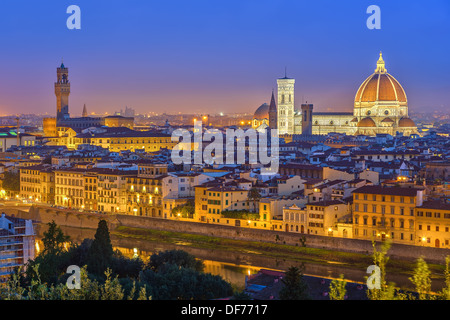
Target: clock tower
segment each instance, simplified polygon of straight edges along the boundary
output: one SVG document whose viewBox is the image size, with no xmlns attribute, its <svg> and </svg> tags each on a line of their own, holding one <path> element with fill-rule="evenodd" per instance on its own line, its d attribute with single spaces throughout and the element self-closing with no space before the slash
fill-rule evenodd
<svg viewBox="0 0 450 320">
<path fill-rule="evenodd" d="M 55 82 L 55 93 L 57 100 L 57 123 L 63 120 L 70 118 L 69 112 L 69 108 L 68 104 L 70 92 L 70 83 L 68 79 L 68 68 L 65 67 L 63 62 L 57 70 L 57 82 Z"/>
</svg>

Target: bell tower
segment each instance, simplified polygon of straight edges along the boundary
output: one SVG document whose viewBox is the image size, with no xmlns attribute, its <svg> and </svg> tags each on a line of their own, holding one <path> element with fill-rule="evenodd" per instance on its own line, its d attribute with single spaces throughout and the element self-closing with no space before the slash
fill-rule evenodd
<svg viewBox="0 0 450 320">
<path fill-rule="evenodd" d="M 63 62 L 57 70 L 57 82 L 55 82 L 55 93 L 57 100 L 57 122 L 70 118 L 69 111 L 69 106 L 68 106 L 70 91 L 70 83 L 68 79 L 68 68 L 65 67 Z"/>
<path fill-rule="evenodd" d="M 277 107 L 275 101 L 274 93 L 272 90 L 272 95 L 269 110 L 269 127 L 272 129 L 277 129 L 278 127 L 278 114 Z"/>
<path fill-rule="evenodd" d="M 285 77 L 277 80 L 278 90 L 278 130 L 279 134 L 286 134 L 290 135 L 294 134 L 294 91 L 295 79 L 288 78 L 286 74 Z"/>
</svg>

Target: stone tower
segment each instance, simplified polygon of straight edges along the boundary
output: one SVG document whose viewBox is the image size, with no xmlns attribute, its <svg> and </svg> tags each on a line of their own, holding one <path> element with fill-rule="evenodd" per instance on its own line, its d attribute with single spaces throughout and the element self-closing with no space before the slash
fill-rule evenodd
<svg viewBox="0 0 450 320">
<path fill-rule="evenodd" d="M 312 135 L 312 120 L 313 108 L 313 104 L 303 104 L 301 105 L 302 115 L 302 135 Z"/>
<path fill-rule="evenodd" d="M 86 105 L 85 103 L 83 109 L 82 113 L 82 117 L 88 117 L 87 108 L 86 109 Z"/>
<path fill-rule="evenodd" d="M 65 67 L 63 63 L 57 70 L 57 82 L 55 82 L 55 93 L 57 100 L 57 122 L 66 119 L 70 118 L 69 111 L 69 106 L 68 106 L 70 91 L 70 84 L 68 78 L 68 68 Z"/>
<path fill-rule="evenodd" d="M 294 134 L 294 91 L 295 79 L 288 78 L 285 74 L 285 77 L 277 80 L 278 88 L 278 132 L 281 136 L 281 134 Z"/>
<path fill-rule="evenodd" d="M 272 129 L 277 129 L 278 127 L 278 114 L 277 107 L 275 101 L 274 93 L 272 90 L 272 95 L 270 104 L 269 109 L 269 127 Z"/>
</svg>

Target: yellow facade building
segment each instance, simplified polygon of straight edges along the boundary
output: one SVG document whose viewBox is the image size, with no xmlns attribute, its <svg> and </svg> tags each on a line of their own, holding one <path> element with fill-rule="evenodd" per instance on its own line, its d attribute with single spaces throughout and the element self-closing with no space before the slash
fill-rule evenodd
<svg viewBox="0 0 450 320">
<path fill-rule="evenodd" d="M 416 218 L 416 229 L 415 244 L 419 246 L 442 248 L 450 248 L 450 205 L 441 201 L 427 201 L 420 206 L 415 208 Z"/>
<path fill-rule="evenodd" d="M 127 177 L 127 190 L 126 213 L 131 215 L 142 216 L 156 217 L 163 218 L 162 190 L 162 180 L 167 174 L 167 164 L 139 163 L 137 175 Z"/>
<path fill-rule="evenodd" d="M 367 186 L 357 189 L 353 193 L 353 234 L 355 239 L 376 240 L 384 240 L 389 237 L 394 243 L 411 244 L 416 244 L 415 227 L 416 222 L 415 213 L 415 207 L 423 204 L 423 190 L 419 189 L 396 187 Z"/>
</svg>

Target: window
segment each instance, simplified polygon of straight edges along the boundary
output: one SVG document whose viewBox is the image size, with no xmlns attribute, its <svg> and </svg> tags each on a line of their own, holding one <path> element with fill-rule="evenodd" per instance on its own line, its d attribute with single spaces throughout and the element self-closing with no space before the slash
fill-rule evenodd
<svg viewBox="0 0 450 320">
<path fill-rule="evenodd" d="M 372 205 L 372 212 L 375 213 L 377 212 L 377 206 L 376 205 Z"/>
</svg>

